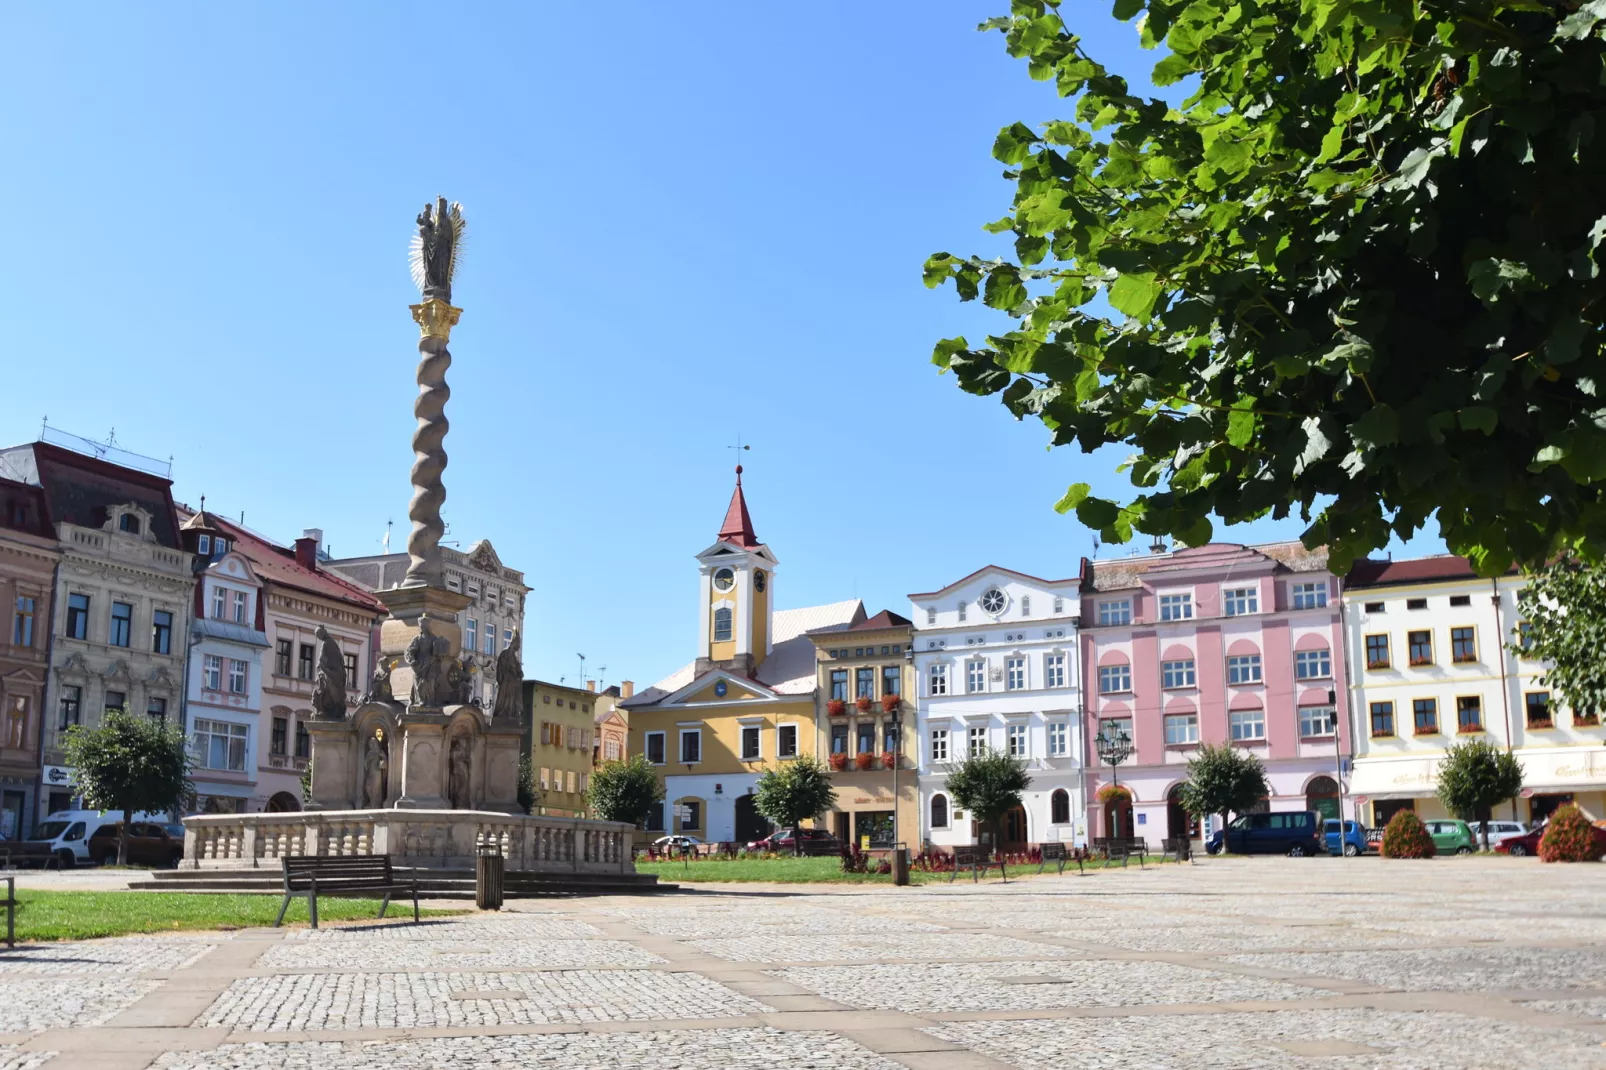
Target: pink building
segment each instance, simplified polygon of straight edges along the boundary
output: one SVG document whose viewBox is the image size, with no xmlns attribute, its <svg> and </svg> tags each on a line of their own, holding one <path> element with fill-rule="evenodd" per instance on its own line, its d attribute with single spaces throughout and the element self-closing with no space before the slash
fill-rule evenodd
<svg viewBox="0 0 1606 1070">
<path fill-rule="evenodd" d="M 1269 810 L 1315 809 L 1336 817 L 1339 805 L 1339 753 L 1350 754 L 1347 718 L 1333 711 L 1346 695 L 1338 582 L 1326 569 L 1326 554 L 1292 542 L 1250 547 L 1224 543 L 1114 560 L 1084 561 L 1080 637 L 1089 712 L 1090 836 L 1137 835 L 1154 842 L 1186 832 L 1197 838 L 1202 831 L 1174 800 L 1198 743 L 1230 741 L 1261 757 L 1272 785 Z M 1093 738 L 1102 730 L 1130 737 L 1134 751 L 1115 773 L 1132 798 L 1099 801 L 1099 789 L 1113 782 L 1111 767 L 1098 757 Z"/>
</svg>

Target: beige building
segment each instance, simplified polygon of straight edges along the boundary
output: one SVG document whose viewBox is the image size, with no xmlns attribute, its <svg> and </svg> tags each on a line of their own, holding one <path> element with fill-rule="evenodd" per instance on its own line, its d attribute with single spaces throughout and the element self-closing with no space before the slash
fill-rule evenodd
<svg viewBox="0 0 1606 1070">
<path fill-rule="evenodd" d="M 599 765 L 604 762 L 623 760 L 628 754 L 628 713 L 619 703 L 634 696 L 634 686 L 632 681 L 624 681 L 598 692 L 594 716 L 595 732 L 593 755 L 593 766 Z M 588 691 L 594 687 L 593 683 L 587 682 Z"/>
<path fill-rule="evenodd" d="M 554 816 L 588 816 L 584 796 L 589 784 L 596 734 L 595 719 L 598 696 L 592 691 L 534 680 L 524 682 L 525 746 L 533 764 L 537 791 L 540 796 L 539 813 Z"/>
<path fill-rule="evenodd" d="M 487 709 L 494 705 L 495 656 L 511 642 L 515 633 L 522 636 L 525 597 L 529 590 L 520 571 L 504 566 L 489 540 L 479 540 L 465 552 L 449 546 L 441 546 L 444 579 L 448 589 L 468 595 L 473 601 L 461 613 L 463 650 L 473 652 L 477 673 L 473 691 Z M 405 553 L 381 555 L 336 559 L 321 555 L 319 565 L 373 593 L 401 585 L 410 561 Z"/>
</svg>

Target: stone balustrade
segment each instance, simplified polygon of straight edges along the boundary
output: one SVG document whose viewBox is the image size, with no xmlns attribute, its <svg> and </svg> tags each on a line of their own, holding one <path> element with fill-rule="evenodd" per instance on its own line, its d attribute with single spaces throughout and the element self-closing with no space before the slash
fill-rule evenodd
<svg viewBox="0 0 1606 1070">
<path fill-rule="evenodd" d="M 486 811 L 385 809 L 377 810 L 200 815 L 183 819 L 186 830 L 183 869 L 277 869 L 281 858 L 288 855 L 326 856 L 389 855 L 395 866 L 470 870 L 478 846 L 499 845 L 508 871 L 608 873 L 634 873 L 630 849 L 632 826 L 625 823 L 558 817 L 511 815 Z"/>
</svg>

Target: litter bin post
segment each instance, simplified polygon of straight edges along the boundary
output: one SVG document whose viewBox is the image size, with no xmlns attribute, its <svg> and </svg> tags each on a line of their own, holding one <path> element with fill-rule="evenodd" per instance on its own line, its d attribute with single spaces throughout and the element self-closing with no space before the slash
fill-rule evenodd
<svg viewBox="0 0 1606 1070">
<path fill-rule="evenodd" d="M 483 910 L 500 910 L 503 904 L 504 892 L 504 860 L 498 844 L 482 844 L 476 848 L 476 886 L 475 891 L 476 905 Z"/>
<path fill-rule="evenodd" d="M 907 886 L 910 882 L 910 874 L 909 851 L 906 846 L 897 846 L 893 852 L 893 873 L 895 886 Z"/>
</svg>

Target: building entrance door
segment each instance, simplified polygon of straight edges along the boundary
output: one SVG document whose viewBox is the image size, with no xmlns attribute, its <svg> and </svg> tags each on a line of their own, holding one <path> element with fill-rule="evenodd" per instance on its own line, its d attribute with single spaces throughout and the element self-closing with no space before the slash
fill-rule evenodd
<svg viewBox="0 0 1606 1070">
<path fill-rule="evenodd" d="M 735 804 L 735 820 L 734 837 L 736 841 L 743 844 L 768 837 L 772 830 L 772 824 L 756 811 L 754 796 L 745 794 L 737 797 Z"/>
<path fill-rule="evenodd" d="M 1339 795 L 1338 786 L 1332 777 L 1318 776 L 1310 780 L 1306 795 L 1307 809 L 1317 811 L 1323 819 L 1337 819 L 1339 815 Z"/>
<path fill-rule="evenodd" d="M 1004 841 L 1003 846 L 1005 850 L 1020 849 L 1028 843 L 1028 825 L 1026 813 L 1022 806 L 1017 806 L 1006 812 L 1004 816 Z"/>
</svg>

